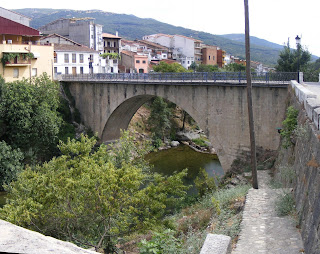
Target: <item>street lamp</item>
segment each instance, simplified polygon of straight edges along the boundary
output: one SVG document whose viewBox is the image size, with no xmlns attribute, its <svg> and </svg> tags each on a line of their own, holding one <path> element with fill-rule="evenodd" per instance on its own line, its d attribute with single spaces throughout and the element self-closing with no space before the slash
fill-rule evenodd
<svg viewBox="0 0 320 254">
<path fill-rule="evenodd" d="M 297 35 L 295 39 L 296 41 L 297 52 L 298 54 L 297 65 L 298 78 L 297 80 L 299 84 L 300 82 L 300 68 L 299 70 L 300 66 L 299 67 L 300 63 L 300 52 L 301 42 L 301 38 Z"/>
</svg>

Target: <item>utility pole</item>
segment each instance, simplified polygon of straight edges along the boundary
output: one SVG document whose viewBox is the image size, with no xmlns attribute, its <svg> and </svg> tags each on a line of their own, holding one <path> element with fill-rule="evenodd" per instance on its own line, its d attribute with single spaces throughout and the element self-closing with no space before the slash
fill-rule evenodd
<svg viewBox="0 0 320 254">
<path fill-rule="evenodd" d="M 244 0 L 245 14 L 245 28 L 246 60 L 246 66 L 247 88 L 247 95 L 248 111 L 249 123 L 250 137 L 251 153 L 251 157 L 252 179 L 252 185 L 254 189 L 258 189 L 257 171 L 256 154 L 255 134 L 254 129 L 253 111 L 252 100 L 252 93 L 251 70 L 250 47 L 249 23 L 249 15 L 248 0 Z"/>
</svg>

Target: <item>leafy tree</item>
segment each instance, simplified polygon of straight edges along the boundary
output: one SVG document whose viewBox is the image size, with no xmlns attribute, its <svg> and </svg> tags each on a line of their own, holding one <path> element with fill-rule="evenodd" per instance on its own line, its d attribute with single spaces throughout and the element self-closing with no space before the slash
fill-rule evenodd
<svg viewBox="0 0 320 254">
<path fill-rule="evenodd" d="M 160 97 L 156 97 L 153 102 L 151 106 L 151 110 L 150 115 L 148 119 L 148 122 L 154 135 L 154 139 L 160 139 L 164 140 L 164 137 L 167 135 L 166 131 L 169 130 L 171 124 L 170 121 L 171 112 L 166 102 Z"/>
<path fill-rule="evenodd" d="M 11 183 L 8 189 L 9 193 L 7 203 L 0 211 L 0 217 L 18 225 L 23 226 L 60 239 L 67 240 L 89 246 L 93 246 L 97 249 L 103 248 L 106 253 L 112 253 L 116 242 L 118 238 L 133 231 L 148 229 L 159 223 L 169 205 L 176 203 L 180 196 L 184 196 L 186 188 L 181 179 L 186 175 L 186 171 L 167 177 L 156 174 L 147 173 L 134 159 L 136 155 L 132 149 L 124 149 L 126 154 L 119 154 L 122 146 L 132 147 L 131 141 L 126 134 L 117 146 L 118 151 L 110 150 L 104 145 L 96 147 L 96 139 L 82 136 L 80 141 L 70 140 L 66 143 L 60 143 L 61 156 L 33 169 L 28 168 L 18 175 L 17 181 Z"/>
<path fill-rule="evenodd" d="M 159 64 L 159 65 L 154 66 L 153 69 L 156 72 L 168 73 L 181 72 L 187 72 L 187 71 L 181 64 L 177 63 L 168 64 L 168 63 L 161 61 Z"/>
<path fill-rule="evenodd" d="M 235 72 L 244 71 L 246 70 L 246 66 L 245 66 L 241 64 L 236 63 L 232 63 L 225 66 L 226 71 Z"/>
<path fill-rule="evenodd" d="M 319 81 L 320 65 L 320 58 L 318 58 L 315 62 L 309 63 L 303 68 L 304 78 L 305 81 L 313 82 L 317 82 Z"/>
<path fill-rule="evenodd" d="M 218 65 L 209 65 L 201 64 L 197 66 L 196 69 L 197 72 L 215 72 L 219 71 L 219 69 Z"/>
<path fill-rule="evenodd" d="M 22 152 L 18 149 L 13 149 L 3 141 L 0 141 L 0 190 L 3 190 L 3 185 L 8 184 L 12 181 L 16 179 L 16 175 L 23 169 L 23 165 L 22 161 L 24 157 Z"/>
<path fill-rule="evenodd" d="M 62 121 L 57 112 L 57 108 L 59 104 L 59 85 L 51 81 L 46 74 L 29 80 L 25 79 L 24 80 L 11 83 L 1 83 L 0 92 L 0 119 L 2 128 L 1 137 L 4 140 L 14 148 L 19 148 L 25 153 L 33 151 L 38 158 L 45 158 L 56 145 L 58 140 L 59 127 Z"/>
<path fill-rule="evenodd" d="M 194 181 L 195 185 L 199 192 L 199 196 L 201 197 L 207 193 L 210 192 L 215 191 L 217 188 L 215 181 L 215 178 L 209 177 L 209 176 L 205 169 L 201 168 L 198 175 Z"/>
<path fill-rule="evenodd" d="M 306 50 L 304 50 L 300 44 L 298 44 L 298 48 L 294 50 L 290 48 L 289 41 L 285 47 L 284 45 L 284 49 L 280 52 L 279 57 L 277 61 L 276 70 L 280 72 L 297 72 L 298 68 L 298 63 L 300 67 L 300 70 L 303 70 L 307 65 L 311 58 L 311 54 Z"/>
</svg>

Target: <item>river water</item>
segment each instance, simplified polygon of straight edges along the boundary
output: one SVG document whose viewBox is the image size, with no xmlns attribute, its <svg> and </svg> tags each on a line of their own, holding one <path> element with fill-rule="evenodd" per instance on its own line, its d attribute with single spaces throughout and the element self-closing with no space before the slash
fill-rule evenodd
<svg viewBox="0 0 320 254">
<path fill-rule="evenodd" d="M 186 180 L 186 184 L 190 184 L 193 185 L 194 180 L 197 176 L 200 168 L 204 168 L 208 174 L 208 175 L 212 177 L 217 176 L 223 176 L 224 172 L 218 159 L 217 155 L 197 152 L 192 149 L 188 146 L 184 145 L 181 145 L 177 147 L 155 152 L 150 153 L 146 155 L 145 159 L 154 166 L 153 170 L 156 172 L 161 173 L 165 175 L 171 175 L 175 171 L 179 172 L 188 167 L 188 174 Z M 193 186 L 188 192 L 188 194 L 195 194 L 197 190 Z"/>
</svg>

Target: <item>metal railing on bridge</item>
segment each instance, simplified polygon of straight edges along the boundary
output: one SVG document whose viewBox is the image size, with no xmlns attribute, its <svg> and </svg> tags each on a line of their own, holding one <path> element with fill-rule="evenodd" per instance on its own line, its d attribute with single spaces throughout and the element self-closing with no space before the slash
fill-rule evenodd
<svg viewBox="0 0 320 254">
<path fill-rule="evenodd" d="M 225 83 L 246 84 L 246 72 L 198 72 L 176 73 L 152 73 L 108 73 L 86 74 L 80 74 L 74 75 L 70 74 L 57 76 L 56 79 L 60 81 L 98 81 L 129 82 L 144 82 L 149 83 L 166 82 L 170 83 L 189 82 L 193 82 L 197 83 L 206 82 L 214 83 L 218 82 L 221 83 Z M 280 84 L 288 84 L 292 80 L 296 80 L 297 76 L 297 73 L 287 72 L 276 72 L 274 73 L 252 73 L 252 82 L 254 83 L 273 84 L 271 83 Z"/>
</svg>

